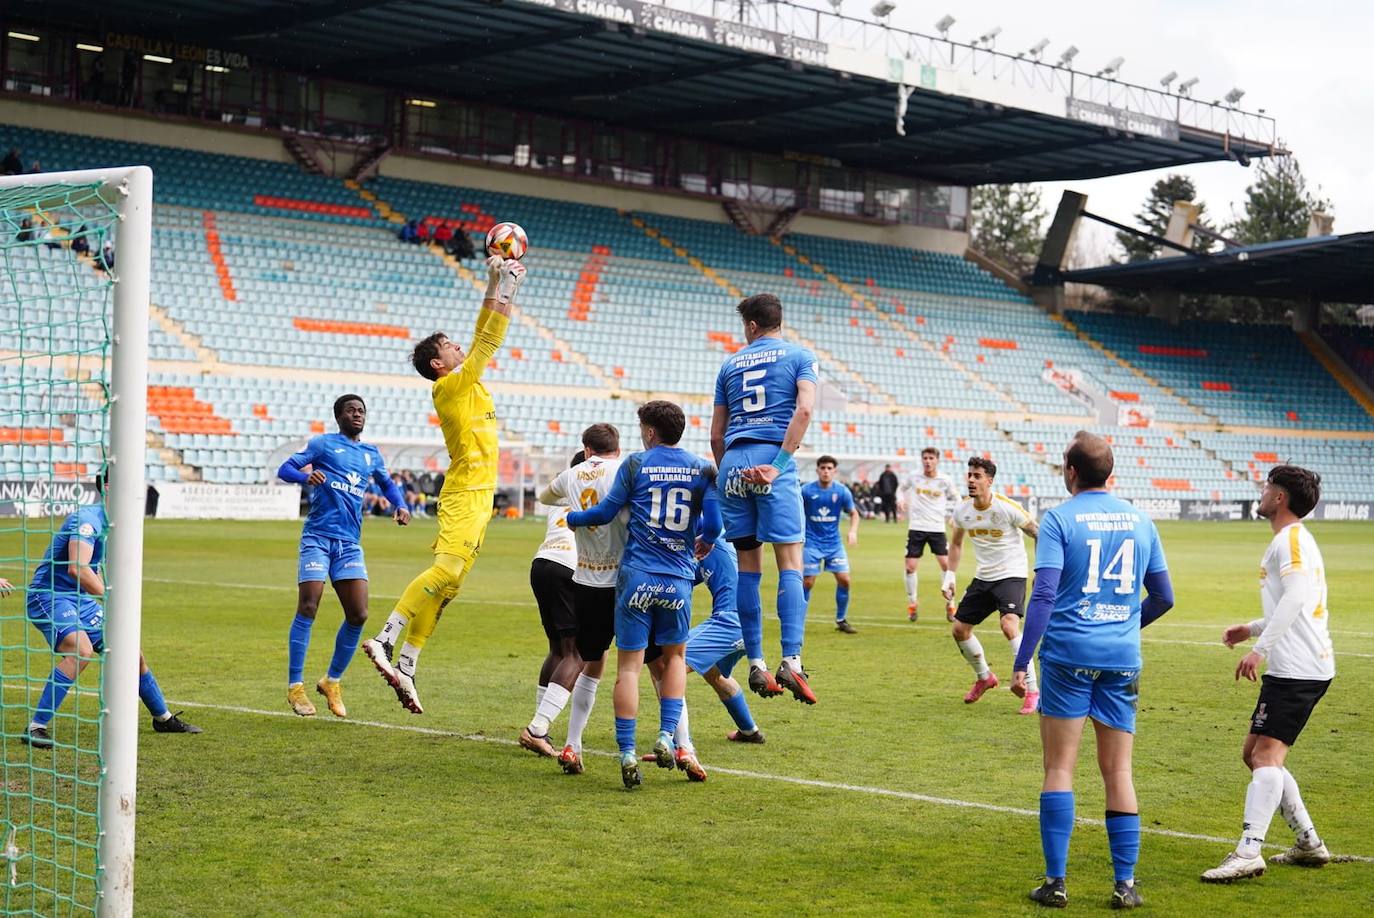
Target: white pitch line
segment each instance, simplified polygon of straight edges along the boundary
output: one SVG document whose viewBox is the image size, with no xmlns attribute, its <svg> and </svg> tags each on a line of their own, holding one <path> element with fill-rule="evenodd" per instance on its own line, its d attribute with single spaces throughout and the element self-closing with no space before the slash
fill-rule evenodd
<svg viewBox="0 0 1374 918">
<path fill-rule="evenodd" d="M 1038 810 L 950 798 L 874 786 L 851 784 L 747 770 L 713 766 L 713 773 L 800 786 L 900 799 L 943 806 L 1038 818 Z M 377 728 L 505 746 L 518 747 L 518 742 L 505 738 L 411 725 L 349 719 L 332 720 L 322 719 L 315 723 L 333 723 Z M 296 719 L 297 715 L 284 711 L 271 711 L 246 707 L 180 700 L 168 701 L 173 706 L 214 710 L 251 715 Z M 1142 825 L 1141 833 L 1218 844 L 1232 844 L 1234 839 L 1146 826 Z M 1088 817 L 1077 817 L 1076 824 L 1090 826 L 1105 826 L 1105 820 Z M 584 754 L 615 759 L 617 754 L 609 751 L 585 749 Z M 1359 855 L 1342 855 L 1347 860 L 1374 863 L 1374 857 Z M 1285 849 L 1285 845 L 1269 844 L 1268 848 Z"/>
</svg>

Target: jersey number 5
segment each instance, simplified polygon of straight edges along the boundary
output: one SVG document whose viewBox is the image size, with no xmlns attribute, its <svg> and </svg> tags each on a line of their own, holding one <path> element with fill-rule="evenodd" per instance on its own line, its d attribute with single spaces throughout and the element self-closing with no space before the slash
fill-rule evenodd
<svg viewBox="0 0 1374 918">
<path fill-rule="evenodd" d="M 766 404 L 766 390 L 760 383 L 765 378 L 767 371 L 760 369 L 743 372 L 741 379 L 741 384 L 745 394 L 742 406 L 745 411 L 752 412 L 764 409 Z"/>
<path fill-rule="evenodd" d="M 1101 581 L 1108 580 L 1118 581 L 1114 593 L 1125 595 L 1137 592 L 1134 573 L 1134 539 L 1129 538 L 1124 540 L 1118 550 L 1104 570 L 1100 570 L 1102 543 L 1100 539 L 1092 539 L 1086 540 L 1089 550 L 1088 577 L 1081 591 L 1086 594 L 1097 594 L 1101 588 Z"/>
<path fill-rule="evenodd" d="M 651 527 L 681 532 L 687 529 L 690 521 L 691 507 L 691 491 L 686 488 L 655 488 L 650 491 L 651 502 L 649 523 Z"/>
</svg>

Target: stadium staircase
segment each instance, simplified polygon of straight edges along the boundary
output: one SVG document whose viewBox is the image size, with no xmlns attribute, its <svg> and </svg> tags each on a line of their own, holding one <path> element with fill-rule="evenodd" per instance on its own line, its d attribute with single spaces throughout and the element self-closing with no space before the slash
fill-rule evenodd
<svg viewBox="0 0 1374 918">
<path fill-rule="evenodd" d="M 162 331 L 173 338 L 192 354 L 199 363 L 208 366 L 220 363 L 217 352 L 206 346 L 200 337 L 187 331 L 183 325 L 171 316 L 167 310 L 157 304 L 149 303 L 149 316 Z"/>
<path fill-rule="evenodd" d="M 1313 356 L 1367 414 L 1374 418 L 1374 393 L 1366 383 L 1356 375 L 1335 350 L 1319 334 L 1311 332 L 1302 332 L 1297 335 Z"/>
</svg>

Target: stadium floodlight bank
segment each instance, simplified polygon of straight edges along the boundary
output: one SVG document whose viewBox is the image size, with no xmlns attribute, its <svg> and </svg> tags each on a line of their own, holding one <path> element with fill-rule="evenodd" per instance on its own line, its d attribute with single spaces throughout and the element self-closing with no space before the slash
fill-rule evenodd
<svg viewBox="0 0 1374 918">
<path fill-rule="evenodd" d="M 64 478 L 91 479 L 109 470 L 103 497 L 109 522 L 106 534 L 104 640 L 95 717 L 79 688 L 53 720 L 54 749 L 32 748 L 11 732 L 5 737 L 4 852 L 9 875 L 3 898 L 4 912 L 132 915 L 138 722 L 149 299 L 153 173 L 147 166 L 0 177 L 0 388 L 0 427 L 19 428 L 21 444 L 40 444 L 20 454 L 19 489 L 8 504 L 20 526 L 5 525 L 4 566 L 30 575 L 71 507 L 51 495 L 84 493 Z M 26 619 L 23 600 L 4 601 L 5 636 L 22 641 L 4 646 L 6 700 L 29 716 L 56 657 Z M 55 462 L 59 449 L 78 449 L 75 462 Z M 75 444 L 56 433 L 75 427 Z"/>
</svg>

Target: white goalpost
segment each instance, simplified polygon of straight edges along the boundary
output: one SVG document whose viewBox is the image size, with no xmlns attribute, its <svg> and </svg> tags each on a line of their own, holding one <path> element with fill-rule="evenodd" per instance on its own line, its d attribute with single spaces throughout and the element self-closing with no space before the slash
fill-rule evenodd
<svg viewBox="0 0 1374 918">
<path fill-rule="evenodd" d="M 39 749 L 17 743 L 14 718 L 6 717 L 4 827 L 9 886 L 3 897 L 4 911 L 56 912 L 127 916 L 133 909 L 145 461 L 153 174 L 146 166 L 0 177 L 0 426 L 22 445 L 3 456 L 0 477 L 10 496 L 65 493 L 99 500 L 87 486 L 106 469 L 109 478 L 103 494 L 107 515 L 103 652 L 99 660 L 99 702 L 92 714 L 83 717 L 84 699 L 71 697 L 53 722 L 54 749 Z M 73 507 L 53 500 L 0 499 L 0 549 L 0 571 L 31 576 L 44 548 Z M 8 708 L 22 707 L 26 718 L 54 656 L 25 616 L 25 597 L 4 604 L 4 685 Z"/>
</svg>

